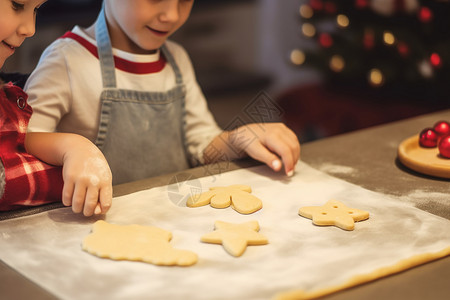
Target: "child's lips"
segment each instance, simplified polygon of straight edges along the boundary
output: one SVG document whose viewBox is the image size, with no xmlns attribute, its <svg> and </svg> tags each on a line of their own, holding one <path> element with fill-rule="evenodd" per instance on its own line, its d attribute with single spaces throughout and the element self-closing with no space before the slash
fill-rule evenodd
<svg viewBox="0 0 450 300">
<path fill-rule="evenodd" d="M 14 52 L 17 47 L 11 45 L 4 41 L 2 41 L 2 45 L 3 44 L 13 52 Z"/>
<path fill-rule="evenodd" d="M 147 27 L 151 32 L 158 36 L 164 36 L 168 35 L 169 31 L 165 31 L 153 29 L 154 28 Z"/>
</svg>

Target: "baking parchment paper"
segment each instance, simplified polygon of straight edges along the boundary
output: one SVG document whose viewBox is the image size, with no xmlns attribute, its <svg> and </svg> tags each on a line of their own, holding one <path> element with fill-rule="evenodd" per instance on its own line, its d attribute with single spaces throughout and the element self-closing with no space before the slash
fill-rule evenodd
<svg viewBox="0 0 450 300">
<path fill-rule="evenodd" d="M 415 208 L 409 204 L 359 187 L 325 174 L 300 162 L 297 166 L 295 176 L 288 178 L 261 166 L 229 172 L 143 191 L 116 198 L 110 211 L 104 218 L 107 222 L 126 225 L 131 224 L 156 226 L 173 232 L 172 246 L 193 251 L 199 255 L 198 263 L 190 267 L 163 267 L 139 262 L 117 261 L 99 258 L 83 251 L 80 243 L 90 232 L 93 224 L 99 217 L 86 218 L 72 213 L 70 208 L 57 209 L 30 216 L 0 222 L 0 258 L 16 270 L 62 299 L 171 299 L 271 299 L 280 292 L 296 289 L 312 292 L 344 284 L 353 276 L 371 273 L 379 268 L 392 266 L 400 261 L 423 253 L 436 253 L 450 247 L 450 221 Z M 215 209 L 209 206 L 189 208 L 184 205 L 189 194 L 205 191 L 212 186 L 224 186 L 233 184 L 245 184 L 252 187 L 252 193 L 263 201 L 263 209 L 250 215 L 241 215 L 231 208 Z M 215 220 L 238 223 L 257 219 L 261 232 L 269 239 L 269 245 L 249 246 L 241 257 L 231 257 L 220 245 L 201 243 L 200 236 L 213 230 Z M 313 225 L 311 220 L 298 216 L 298 209 L 302 206 L 322 205 L 330 199 L 341 201 L 348 206 L 368 211 L 371 215 L 368 220 L 355 223 L 355 231 L 346 231 L 333 226 L 321 227 Z"/>
</svg>

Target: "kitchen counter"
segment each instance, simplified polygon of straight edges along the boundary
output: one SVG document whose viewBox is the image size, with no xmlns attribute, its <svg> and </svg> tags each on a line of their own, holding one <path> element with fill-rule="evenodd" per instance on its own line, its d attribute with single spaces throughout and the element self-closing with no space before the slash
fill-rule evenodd
<svg viewBox="0 0 450 300">
<path fill-rule="evenodd" d="M 302 160 L 311 166 L 323 172 L 370 190 L 390 196 L 395 199 L 412 201 L 416 207 L 433 214 L 450 220 L 450 180 L 431 177 L 414 172 L 401 165 L 397 158 L 397 148 L 401 141 L 419 132 L 422 128 L 432 126 L 437 120 L 450 120 L 450 110 L 430 114 L 324 139 L 302 145 Z M 324 297 L 325 299 L 446 299 L 450 293 L 450 256 L 385 278 Z M 55 299 L 50 290 L 46 291 L 0 261 L 0 299 Z M 256 165 L 259 163 L 250 160 L 234 161 L 195 168 L 182 173 L 187 177 L 178 179 L 184 180 L 201 177 Z M 117 186 L 114 187 L 114 196 L 119 196 L 146 189 L 171 183 L 174 174 L 166 175 Z"/>
</svg>

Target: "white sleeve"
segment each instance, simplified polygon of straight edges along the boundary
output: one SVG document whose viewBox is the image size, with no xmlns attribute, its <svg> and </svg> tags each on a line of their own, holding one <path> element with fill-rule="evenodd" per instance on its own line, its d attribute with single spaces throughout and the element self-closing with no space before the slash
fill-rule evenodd
<svg viewBox="0 0 450 300">
<path fill-rule="evenodd" d="M 28 102 L 34 110 L 30 120 L 28 128 L 29 132 L 55 132 L 62 117 L 70 111 L 71 91 L 69 77 L 64 52 L 64 44 L 58 39 L 44 51 L 36 68 L 30 76 L 25 86 L 25 90 L 29 96 Z"/>
<path fill-rule="evenodd" d="M 186 122 L 185 129 L 187 146 L 187 150 L 191 158 L 191 164 L 195 166 L 204 162 L 203 156 L 203 152 L 207 145 L 218 135 L 222 132 L 209 109 L 203 93 L 196 79 L 194 70 L 191 62 L 185 50 L 181 46 L 171 43 L 172 47 L 171 52 L 174 56 L 181 71 L 183 77 L 183 81 L 186 86 L 186 99 L 185 103 L 186 115 Z"/>
</svg>

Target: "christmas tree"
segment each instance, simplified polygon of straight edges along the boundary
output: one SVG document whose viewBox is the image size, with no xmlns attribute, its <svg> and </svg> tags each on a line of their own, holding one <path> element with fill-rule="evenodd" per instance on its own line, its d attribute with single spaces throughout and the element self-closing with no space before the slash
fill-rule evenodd
<svg viewBox="0 0 450 300">
<path fill-rule="evenodd" d="M 320 71 L 327 83 L 393 96 L 398 95 L 406 96 L 410 100 L 446 103 L 450 103 L 450 35 L 448 31 L 450 27 L 450 1 L 438 0 L 421 1 L 417 0 L 308 0 L 301 3 L 299 10 L 299 23 L 301 35 L 308 39 L 291 52 L 291 62 L 300 67 L 312 67 Z"/>
</svg>

